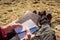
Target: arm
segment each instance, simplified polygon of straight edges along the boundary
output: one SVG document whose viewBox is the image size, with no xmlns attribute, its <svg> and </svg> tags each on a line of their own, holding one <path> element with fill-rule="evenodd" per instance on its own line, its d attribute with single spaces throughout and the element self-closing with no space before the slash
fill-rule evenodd
<svg viewBox="0 0 60 40">
<path fill-rule="evenodd" d="M 6 40 L 6 38 L 7 36 L 5 31 L 3 27 L 2 29 L 0 26 L 0 40 Z"/>
<path fill-rule="evenodd" d="M 1 29 L 0 27 L 0 40 L 8 40 L 12 38 L 14 35 L 15 37 L 16 32 L 15 34 L 14 28 L 18 27 L 22 27 L 21 24 L 17 23 L 13 23 L 15 24 L 10 24 L 2 27 Z"/>
</svg>

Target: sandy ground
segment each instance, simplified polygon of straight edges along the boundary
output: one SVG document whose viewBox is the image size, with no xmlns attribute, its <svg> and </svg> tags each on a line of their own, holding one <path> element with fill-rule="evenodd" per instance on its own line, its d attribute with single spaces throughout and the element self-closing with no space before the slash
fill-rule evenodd
<svg viewBox="0 0 60 40">
<path fill-rule="evenodd" d="M 46 10 L 48 15 L 48 13 L 52 14 L 53 17 L 51 23 L 52 23 L 52 27 L 57 27 L 55 26 L 60 25 L 60 0 L 0 0 L 0 26 L 2 26 L 12 22 L 13 21 L 19 18 L 24 15 L 25 11 L 30 10 L 28 11 L 38 10 L 36 11 L 41 11 Z M 60 32 L 59 34 L 60 31 L 55 30 L 56 32 L 57 38 L 58 36 L 57 40 L 60 40 L 60 34 L 59 36 Z"/>
</svg>

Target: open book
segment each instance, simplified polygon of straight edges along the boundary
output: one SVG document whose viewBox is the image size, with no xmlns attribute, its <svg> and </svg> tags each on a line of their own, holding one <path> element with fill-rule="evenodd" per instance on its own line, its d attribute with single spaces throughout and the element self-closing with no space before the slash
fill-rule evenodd
<svg viewBox="0 0 60 40">
<path fill-rule="evenodd" d="M 15 28 L 16 33 L 18 33 L 18 38 L 21 40 L 23 40 L 26 34 L 25 30 L 27 29 L 25 28 L 29 28 L 31 33 L 33 33 L 37 31 L 39 29 L 37 25 L 30 19 L 21 24 L 24 26 L 20 28 L 19 27 Z"/>
<path fill-rule="evenodd" d="M 37 30 L 39 29 L 37 25 L 38 19 L 40 16 L 31 12 L 26 12 L 26 14 L 21 17 L 18 21 L 15 22 L 18 23 L 19 23 L 23 25 L 23 27 L 20 27 L 19 29 L 19 27 L 15 29 L 16 32 L 19 39 L 19 40 L 23 40 L 24 37 L 26 33 L 25 31 L 27 26 L 29 28 L 31 33 L 33 33 Z"/>
</svg>

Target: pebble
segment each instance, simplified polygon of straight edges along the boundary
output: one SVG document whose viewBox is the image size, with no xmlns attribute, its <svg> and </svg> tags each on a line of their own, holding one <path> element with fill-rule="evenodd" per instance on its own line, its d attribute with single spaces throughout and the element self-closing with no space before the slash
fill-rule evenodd
<svg viewBox="0 0 60 40">
<path fill-rule="evenodd" d="M 55 28 L 55 29 L 60 31 L 60 25 L 57 25 Z"/>
<path fill-rule="evenodd" d="M 41 2 L 44 4 L 46 4 L 46 2 Z"/>
<path fill-rule="evenodd" d="M 54 4 L 46 4 L 52 6 L 57 6 Z"/>
<path fill-rule="evenodd" d="M 0 0 L 0 1 L 1 1 L 2 0 Z"/>
<path fill-rule="evenodd" d="M 37 4 L 39 2 L 36 1 L 34 2 L 33 3 L 33 4 Z"/>
<path fill-rule="evenodd" d="M 15 0 L 12 0 L 13 3 Z"/>
<path fill-rule="evenodd" d="M 9 5 L 13 3 L 4 3 L 5 5 Z"/>
<path fill-rule="evenodd" d="M 6 10 L 9 12 L 13 12 L 13 10 Z"/>
<path fill-rule="evenodd" d="M 3 14 L 8 14 L 6 12 Z"/>
</svg>

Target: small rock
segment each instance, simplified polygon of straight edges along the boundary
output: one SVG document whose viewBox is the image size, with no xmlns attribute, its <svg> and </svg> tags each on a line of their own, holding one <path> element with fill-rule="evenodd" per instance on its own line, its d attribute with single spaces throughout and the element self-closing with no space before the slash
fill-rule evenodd
<svg viewBox="0 0 60 40">
<path fill-rule="evenodd" d="M 22 2 L 21 4 L 23 4 Z"/>
<path fill-rule="evenodd" d="M 45 0 L 48 1 L 50 0 Z"/>
<path fill-rule="evenodd" d="M 60 18 L 60 16 L 57 17 Z"/>
<path fill-rule="evenodd" d="M 0 0 L 0 1 L 1 1 L 2 0 Z"/>
<path fill-rule="evenodd" d="M 39 1 L 41 0 L 37 0 Z"/>
<path fill-rule="evenodd" d="M 60 25 L 57 25 L 55 28 L 55 29 L 60 31 Z"/>
<path fill-rule="evenodd" d="M 26 1 L 28 0 L 24 0 Z"/>
<path fill-rule="evenodd" d="M 51 4 L 51 6 L 55 6 L 57 5 Z"/>
<path fill-rule="evenodd" d="M 39 5 L 36 6 L 39 7 Z"/>
<path fill-rule="evenodd" d="M 6 12 L 3 14 L 8 14 Z"/>
<path fill-rule="evenodd" d="M 35 7 L 34 5 L 33 7 Z"/>
<path fill-rule="evenodd" d="M 54 4 L 46 4 L 52 6 L 57 6 Z"/>
<path fill-rule="evenodd" d="M 41 2 L 44 4 L 46 4 L 46 2 Z"/>
<path fill-rule="evenodd" d="M 0 17 L 1 19 L 1 15 Z"/>
<path fill-rule="evenodd" d="M 5 21 L 9 19 L 4 19 L 0 21 L 5 23 L 7 22 Z"/>
<path fill-rule="evenodd" d="M 34 2 L 33 3 L 33 4 L 37 4 L 39 2 L 36 1 Z"/>
<path fill-rule="evenodd" d="M 15 0 L 12 0 L 13 3 Z"/>
<path fill-rule="evenodd" d="M 6 10 L 9 12 L 13 12 L 13 10 Z"/>
<path fill-rule="evenodd" d="M 56 12 L 59 14 L 60 14 L 60 11 Z"/>
<path fill-rule="evenodd" d="M 9 5 L 13 3 L 4 3 L 5 5 Z"/>
<path fill-rule="evenodd" d="M 46 4 L 49 5 L 51 4 Z"/>
</svg>

